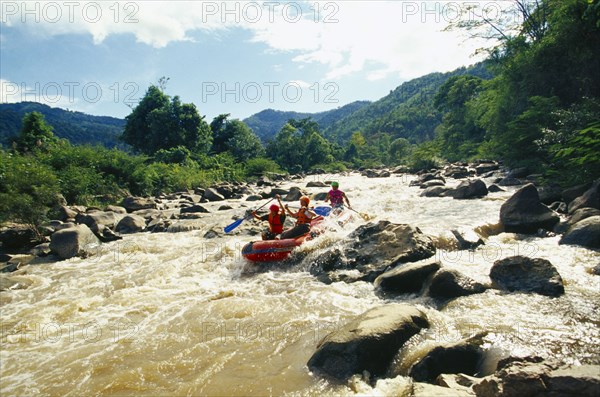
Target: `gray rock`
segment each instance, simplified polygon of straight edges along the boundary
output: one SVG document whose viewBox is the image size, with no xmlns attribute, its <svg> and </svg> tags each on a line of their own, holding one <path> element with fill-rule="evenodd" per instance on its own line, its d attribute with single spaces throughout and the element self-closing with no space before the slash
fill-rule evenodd
<svg viewBox="0 0 600 397">
<path fill-rule="evenodd" d="M 249 195 L 246 199 L 246 201 L 250 201 L 250 202 L 262 200 L 264 198 L 260 195 Z"/>
<path fill-rule="evenodd" d="M 568 212 L 568 208 L 565 202 L 554 202 L 549 205 L 549 209 L 550 209 L 558 213 L 566 214 Z"/>
<path fill-rule="evenodd" d="M 595 275 L 600 276 L 600 263 L 598 264 L 592 269 L 591 273 Z"/>
<path fill-rule="evenodd" d="M 77 256 L 84 256 L 92 253 L 97 245 L 100 244 L 100 240 L 93 233 L 88 226 L 83 224 L 81 225 L 77 225 L 71 228 L 60 230 L 53 234 L 51 239 L 50 246 L 51 250 L 55 253 L 62 259 L 68 259 Z"/>
<path fill-rule="evenodd" d="M 504 186 L 505 187 L 510 186 L 514 186 L 521 185 L 524 183 L 519 179 L 511 177 L 506 177 L 504 178 L 503 178 L 499 181 L 496 183 L 500 186 Z"/>
<path fill-rule="evenodd" d="M 542 295 L 556 297 L 564 294 L 564 287 L 562 278 L 554 266 L 547 260 L 539 258 L 532 259 L 524 256 L 515 256 L 495 261 L 490 271 L 490 277 L 495 287 L 509 291 L 534 292 Z"/>
<path fill-rule="evenodd" d="M 562 189 L 554 184 L 549 186 L 543 186 L 538 188 L 538 192 L 540 200 L 543 204 L 548 205 L 558 201 L 562 201 Z"/>
<path fill-rule="evenodd" d="M 43 257 L 47 256 L 51 253 L 50 244 L 51 243 L 42 243 L 32 248 L 30 251 L 31 254 L 38 257 Z"/>
<path fill-rule="evenodd" d="M 522 167 L 520 168 L 516 168 L 510 171 L 507 176 L 509 178 L 525 178 L 530 172 L 528 168 L 526 167 Z"/>
<path fill-rule="evenodd" d="M 200 203 L 202 196 L 197 194 L 186 193 L 188 194 L 183 194 L 182 193 L 181 198 L 192 203 Z"/>
<path fill-rule="evenodd" d="M 467 168 L 463 166 L 451 166 L 444 170 L 444 176 L 453 178 L 458 179 L 462 179 L 471 176 L 472 172 Z"/>
<path fill-rule="evenodd" d="M 61 221 L 65 222 L 69 220 L 75 219 L 75 218 L 78 213 L 78 212 L 65 205 L 64 206 L 60 206 L 58 209 L 58 217 Z"/>
<path fill-rule="evenodd" d="M 568 204 L 585 193 L 588 190 L 592 187 L 592 183 L 587 183 L 585 184 L 579 185 L 566 189 L 562 192 L 562 197 L 564 201 Z"/>
<path fill-rule="evenodd" d="M 475 168 L 477 175 L 481 175 L 487 173 L 491 171 L 494 171 L 499 169 L 499 164 L 495 163 L 484 163 L 475 167 Z"/>
<path fill-rule="evenodd" d="M 126 208 L 120 206 L 108 205 L 105 209 L 105 211 L 109 212 L 113 212 L 121 214 L 126 214 L 127 212 Z"/>
<path fill-rule="evenodd" d="M 147 209 L 156 209 L 157 205 L 154 198 L 148 198 L 128 196 L 123 200 L 122 205 L 127 211 L 129 213 L 140 210 Z"/>
<path fill-rule="evenodd" d="M 412 383 L 412 389 L 410 394 L 398 394 L 399 396 L 422 397 L 473 397 L 474 393 L 470 392 L 467 388 L 460 388 L 462 389 L 443 387 L 425 383 L 417 382 Z"/>
<path fill-rule="evenodd" d="M 364 370 L 376 377 L 384 375 L 392 362 L 394 357 L 407 340 L 429 325 L 426 315 L 421 311 L 412 306 L 401 304 L 389 304 L 369 310 L 322 339 L 308 363 L 308 367 L 313 371 L 320 372 L 341 380 L 345 380 L 356 374 L 362 374 Z"/>
<path fill-rule="evenodd" d="M 120 220 L 115 229 L 119 233 L 124 233 L 122 234 L 131 233 L 135 233 L 140 232 L 144 230 L 146 226 L 146 219 L 138 215 L 132 214 L 128 214 L 124 218 Z"/>
<path fill-rule="evenodd" d="M 600 248 L 600 216 L 597 215 L 586 218 L 572 225 L 561 239 L 559 244 L 578 245 L 590 248 Z"/>
<path fill-rule="evenodd" d="M 307 189 L 308 188 L 313 187 L 317 187 L 321 188 L 322 187 L 329 187 L 329 185 L 321 181 L 311 181 L 306 184 Z"/>
<path fill-rule="evenodd" d="M 455 229 L 450 231 L 456 238 L 458 243 L 457 250 L 472 250 L 481 245 L 484 245 L 485 243 L 479 234 L 472 230 L 465 230 L 463 229 L 459 230 Z"/>
<path fill-rule="evenodd" d="M 445 182 L 439 179 L 432 179 L 420 185 L 420 186 L 421 189 L 425 189 L 436 186 L 444 186 L 445 184 Z"/>
<path fill-rule="evenodd" d="M 298 187 L 292 187 L 286 196 L 281 199 L 284 201 L 298 201 L 304 194 L 300 188 Z"/>
<path fill-rule="evenodd" d="M 415 381 L 432 383 L 441 374 L 456 374 L 461 373 L 473 376 L 479 372 L 479 364 L 483 356 L 483 352 L 481 346 L 486 333 L 482 333 L 468 339 L 460 341 L 454 344 L 436 346 L 431 349 L 416 363 L 409 369 L 409 374 Z"/>
<path fill-rule="evenodd" d="M 123 217 L 125 215 L 109 211 L 108 212 L 102 211 L 96 211 L 91 213 L 85 214 L 78 214 L 76 217 L 76 222 L 78 223 L 87 225 L 92 231 L 97 233 L 102 230 L 106 227 L 110 228 L 114 228 Z"/>
<path fill-rule="evenodd" d="M 500 215 L 500 220 L 507 232 L 526 233 L 532 234 L 537 232 L 538 229 L 542 228 L 550 231 L 559 220 L 559 218 L 555 213 L 540 202 L 538 192 L 534 185 L 528 184 L 519 190 L 501 206 Z"/>
<path fill-rule="evenodd" d="M 571 217 L 568 222 L 570 226 L 575 224 L 584 219 L 594 216 L 599 216 L 600 214 L 600 210 L 595 208 L 583 207 L 585 208 L 580 208 L 575 211 L 571 216 Z"/>
<path fill-rule="evenodd" d="M 490 193 L 501 192 L 506 191 L 495 184 L 491 184 L 488 188 L 488 190 Z"/>
<path fill-rule="evenodd" d="M 420 195 L 420 197 L 440 197 L 447 193 L 451 188 L 444 186 L 431 186 L 433 187 L 426 188 Z"/>
<path fill-rule="evenodd" d="M 374 283 L 375 287 L 387 292 L 391 292 L 400 294 L 407 293 L 420 292 L 427 278 L 437 271 L 442 265 L 438 262 L 431 262 L 429 263 L 416 263 L 400 265 L 378 276 Z"/>
<path fill-rule="evenodd" d="M 204 207 L 198 204 L 190 206 L 189 207 L 181 208 L 180 212 L 181 214 L 188 213 L 210 213 L 210 211 Z"/>
<path fill-rule="evenodd" d="M 449 299 L 475 294 L 482 293 L 487 289 L 483 284 L 479 283 L 455 270 L 447 269 L 441 269 L 435 273 L 431 281 L 428 292 L 428 295 L 434 298 Z"/>
<path fill-rule="evenodd" d="M 316 201 L 324 201 L 328 193 L 326 192 L 321 192 L 313 195 L 313 200 Z"/>
<path fill-rule="evenodd" d="M 226 200 L 225 199 L 225 197 L 213 188 L 209 188 L 205 190 L 203 198 L 204 198 L 211 202 L 220 201 Z"/>
<path fill-rule="evenodd" d="M 568 209 L 569 214 L 573 213 L 578 209 L 587 207 L 592 208 L 600 209 L 600 179 L 599 181 L 594 182 L 591 188 L 586 191 L 582 196 L 576 198 L 569 204 Z"/>
<path fill-rule="evenodd" d="M 37 241 L 37 237 L 34 231 L 28 225 L 14 224 L 9 226 L 5 227 L 0 230 L 0 242 L 5 250 L 18 250 L 24 248 L 31 247 L 35 245 Z"/>
<path fill-rule="evenodd" d="M 455 199 L 465 199 L 480 198 L 488 194 L 488 190 L 484 182 L 479 179 L 474 180 L 469 180 L 461 182 L 456 188 L 446 192 L 446 196 L 452 197 Z"/>
</svg>

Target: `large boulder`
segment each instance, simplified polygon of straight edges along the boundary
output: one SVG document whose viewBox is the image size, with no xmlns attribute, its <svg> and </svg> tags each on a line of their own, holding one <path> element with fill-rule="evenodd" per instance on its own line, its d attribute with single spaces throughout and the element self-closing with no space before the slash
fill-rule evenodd
<svg viewBox="0 0 600 397">
<path fill-rule="evenodd" d="M 461 179 L 469 177 L 472 173 L 467 167 L 455 165 L 450 166 L 444 170 L 444 176 L 453 178 L 457 179 Z"/>
<path fill-rule="evenodd" d="M 580 208 L 575 211 L 571 216 L 571 217 L 568 222 L 569 225 L 573 225 L 584 219 L 594 216 L 600 216 L 600 210 L 593 208 L 583 207 L 585 208 Z"/>
<path fill-rule="evenodd" d="M 532 292 L 548 296 L 556 297 L 564 294 L 564 287 L 562 278 L 554 266 L 547 260 L 539 258 L 532 259 L 524 256 L 515 256 L 495 261 L 490 271 L 490 277 L 494 285 L 500 289 L 504 290 L 513 291 Z"/>
<path fill-rule="evenodd" d="M 324 338 L 318 345 L 317 349 L 308 362 L 308 366 L 312 371 L 320 372 L 341 380 L 345 380 L 356 374 L 362 374 L 365 370 L 377 378 L 385 374 L 400 348 L 414 335 L 429 325 L 426 315 L 420 310 L 412 306 L 403 304 L 389 304 L 369 310 Z"/>
<path fill-rule="evenodd" d="M 461 373 L 473 376 L 479 372 L 479 365 L 483 357 L 483 351 L 481 347 L 485 333 L 481 333 L 471 338 L 449 345 L 440 345 L 432 348 L 417 362 L 409 369 L 409 374 L 415 381 L 422 382 L 433 382 L 440 374 L 456 374 Z"/>
<path fill-rule="evenodd" d="M 115 229 L 119 233 L 124 233 L 122 234 L 140 232 L 144 230 L 146 226 L 146 219 L 138 215 L 131 214 L 124 216 L 124 218 L 120 220 Z"/>
<path fill-rule="evenodd" d="M 586 183 L 588 184 L 583 184 L 575 186 L 569 188 L 564 190 L 562 193 L 562 197 L 563 199 L 567 204 L 570 203 L 577 198 L 581 196 L 588 190 L 592 187 L 592 183 Z"/>
<path fill-rule="evenodd" d="M 539 196 L 536 187 L 532 184 L 528 184 L 519 190 L 501 206 L 500 215 L 500 222 L 505 226 L 505 231 L 510 232 L 531 234 L 536 233 L 538 229 L 542 228 L 550 231 L 559 220 L 559 217 L 551 210 L 540 202 Z"/>
<path fill-rule="evenodd" d="M 419 263 L 404 264 L 385 272 L 376 278 L 374 283 L 376 287 L 386 292 L 401 293 L 408 293 L 419 292 L 422 288 L 427 278 L 437 271 L 441 266 L 440 262 Z"/>
<path fill-rule="evenodd" d="M 17 250 L 34 246 L 38 243 L 36 235 L 32 228 L 26 225 L 18 224 L 12 224 L 12 225 L 5 227 L 0 230 L 0 241 L 4 250 Z"/>
<path fill-rule="evenodd" d="M 113 229 L 124 216 L 124 214 L 122 214 L 110 211 L 96 211 L 91 213 L 85 214 L 78 214 L 76 217 L 76 222 L 78 223 L 87 225 L 93 232 L 97 233 L 101 231 L 106 227 Z"/>
<path fill-rule="evenodd" d="M 428 295 L 434 298 L 449 299 L 485 292 L 486 288 L 483 284 L 479 283 L 455 270 L 447 269 L 441 269 L 435 273 L 431 281 L 428 292 Z"/>
<path fill-rule="evenodd" d="M 420 195 L 420 197 L 439 197 L 445 195 L 451 188 L 444 186 L 433 186 L 426 188 Z"/>
<path fill-rule="evenodd" d="M 576 396 L 581 397 L 596 397 L 600 395 L 600 374 L 596 365 L 565 366 L 553 361 L 545 361 L 538 357 L 509 357 L 499 362 L 495 373 L 484 378 L 472 386 L 472 390 L 476 393 L 476 397 L 520 397 L 525 396 L 548 397 Z"/>
<path fill-rule="evenodd" d="M 587 207 L 592 208 L 600 209 L 600 179 L 599 181 L 594 182 L 591 188 L 589 189 L 579 197 L 576 198 L 569 204 L 568 209 L 569 214 L 572 214 L 578 209 Z"/>
<path fill-rule="evenodd" d="M 496 163 L 484 163 L 477 165 L 475 168 L 477 175 L 482 175 L 488 173 L 488 172 L 498 170 L 500 166 Z"/>
<path fill-rule="evenodd" d="M 488 190 L 484 182 L 479 179 L 475 180 L 467 180 L 462 182 L 455 188 L 445 193 L 446 196 L 454 197 L 452 198 L 456 199 L 465 199 L 480 198 L 485 196 L 488 194 Z"/>
<path fill-rule="evenodd" d="M 586 218 L 572 225 L 560 240 L 559 244 L 578 245 L 590 248 L 600 248 L 600 216 L 597 215 Z"/>
<path fill-rule="evenodd" d="M 51 236 L 50 249 L 62 259 L 68 259 L 77 256 L 85 256 L 93 252 L 99 243 L 101 242 L 86 224 L 76 225 L 76 226 L 58 231 Z"/>
<path fill-rule="evenodd" d="M 203 198 L 207 200 L 212 202 L 217 201 L 222 201 L 226 198 L 215 189 L 211 188 L 207 188 L 204 193 L 204 194 Z"/>
<path fill-rule="evenodd" d="M 147 209 L 156 209 L 157 205 L 154 198 L 149 198 L 137 197 L 129 196 L 124 199 L 122 203 L 122 207 L 124 207 L 129 213 L 140 210 Z"/>
</svg>

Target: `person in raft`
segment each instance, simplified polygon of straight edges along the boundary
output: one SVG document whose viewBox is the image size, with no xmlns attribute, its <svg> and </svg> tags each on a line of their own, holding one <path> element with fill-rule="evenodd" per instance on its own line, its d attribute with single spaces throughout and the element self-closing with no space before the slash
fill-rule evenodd
<svg viewBox="0 0 600 397">
<path fill-rule="evenodd" d="M 272 204 L 269 208 L 270 212 L 262 216 L 258 216 L 254 210 L 252 213 L 253 217 L 261 221 L 268 221 L 269 225 L 268 229 L 262 233 L 262 240 L 274 240 L 277 236 L 283 232 L 283 226 L 286 218 L 285 211 L 281 202 L 280 195 L 275 195 L 280 205 Z"/>
<path fill-rule="evenodd" d="M 340 210 L 343 209 L 344 200 L 349 208 L 352 208 L 346 195 L 343 191 L 339 190 L 339 183 L 335 181 L 331 183 L 331 190 L 327 194 L 324 201 L 330 201 L 332 209 L 336 209 Z"/>
<path fill-rule="evenodd" d="M 285 208 L 290 216 L 296 218 L 296 224 L 293 228 L 289 229 L 282 233 L 280 237 L 281 239 L 294 238 L 310 232 L 310 222 L 318 215 L 308 208 L 310 203 L 310 199 L 306 196 L 302 196 L 300 199 L 300 203 L 301 207 L 299 209 L 296 213 L 291 212 L 288 206 L 286 204 Z"/>
</svg>

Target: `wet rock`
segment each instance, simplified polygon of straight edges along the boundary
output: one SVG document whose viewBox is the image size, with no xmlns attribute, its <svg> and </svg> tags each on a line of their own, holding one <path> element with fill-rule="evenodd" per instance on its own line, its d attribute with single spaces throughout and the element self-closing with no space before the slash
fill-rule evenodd
<svg viewBox="0 0 600 397">
<path fill-rule="evenodd" d="M 212 189 L 215 191 L 225 199 L 229 199 L 233 197 L 234 193 L 234 188 L 232 185 L 226 184 L 222 184 L 217 186 L 216 186 Z M 221 201 L 217 199 L 212 200 L 207 196 L 207 192 L 205 190 L 204 197 L 206 198 L 210 201 Z"/>
<path fill-rule="evenodd" d="M 585 193 L 588 190 L 592 187 L 592 183 L 588 183 L 579 185 L 566 189 L 562 192 L 562 197 L 564 201 L 568 204 Z"/>
<path fill-rule="evenodd" d="M 532 259 L 524 256 L 515 256 L 495 261 L 490 271 L 490 277 L 495 287 L 504 290 L 511 291 L 532 292 L 547 296 L 556 297 L 564 294 L 563 280 L 554 266 L 547 260 L 539 258 Z"/>
<path fill-rule="evenodd" d="M 594 208 L 590 208 L 586 207 L 584 208 L 580 208 L 575 211 L 571 216 L 571 217 L 568 222 L 569 225 L 573 225 L 584 219 L 594 216 L 599 216 L 600 214 L 600 210 Z"/>
<path fill-rule="evenodd" d="M 431 281 L 428 292 L 428 295 L 434 298 L 449 299 L 481 293 L 482 293 L 487 289 L 484 285 L 462 274 L 455 270 L 447 269 L 441 269 L 435 273 Z"/>
<path fill-rule="evenodd" d="M 444 186 L 445 184 L 445 182 L 439 179 L 432 179 L 420 185 L 420 186 L 421 189 L 425 189 L 436 186 Z"/>
<path fill-rule="evenodd" d="M 590 248 L 600 248 L 600 216 L 596 215 L 584 219 L 572 225 L 561 239 L 559 244 L 578 245 Z"/>
<path fill-rule="evenodd" d="M 125 198 L 122 203 L 122 205 L 127 211 L 129 213 L 140 210 L 147 209 L 156 209 L 157 205 L 154 198 L 149 198 L 137 197 L 130 196 Z"/>
<path fill-rule="evenodd" d="M 392 292 L 398 294 L 420 292 L 426 280 L 441 267 L 440 262 L 431 262 L 429 263 L 421 263 L 403 264 L 385 272 L 376 278 L 374 283 L 375 287 L 387 292 Z"/>
<path fill-rule="evenodd" d="M 260 195 L 249 195 L 246 199 L 246 201 L 250 201 L 250 202 L 262 200 L 264 198 Z"/>
<path fill-rule="evenodd" d="M 91 213 L 85 214 L 78 214 L 76 217 L 76 222 L 78 223 L 87 225 L 92 231 L 97 233 L 101 231 L 106 227 L 110 228 L 114 228 L 123 217 L 125 215 L 114 212 L 96 211 Z"/>
<path fill-rule="evenodd" d="M 68 259 L 77 256 L 84 256 L 94 251 L 94 249 L 100 242 L 98 238 L 97 238 L 87 225 L 82 224 L 69 228 L 58 231 L 52 235 L 50 246 L 51 250 L 55 253 L 62 259 Z"/>
<path fill-rule="evenodd" d="M 528 184 L 519 190 L 501 206 L 500 215 L 500 220 L 507 232 L 524 233 L 532 234 L 537 232 L 540 227 L 547 230 L 552 230 L 553 226 L 559 221 L 559 217 L 555 213 L 540 202 L 538 192 L 534 185 Z"/>
<path fill-rule="evenodd" d="M 204 207 L 200 205 L 196 204 L 197 205 L 188 206 L 190 207 L 181 208 L 180 212 L 181 214 L 188 213 L 210 213 L 210 211 Z"/>
<path fill-rule="evenodd" d="M 472 250 L 481 245 L 484 245 L 485 243 L 481 237 L 475 231 L 469 230 L 459 230 L 455 229 L 450 231 L 457 240 L 458 244 L 457 249 L 460 250 Z"/>
<path fill-rule="evenodd" d="M 483 339 L 487 333 L 482 333 L 468 339 L 460 341 L 454 344 L 436 346 L 431 349 L 416 363 L 409 369 L 409 374 L 415 381 L 433 383 L 440 374 L 456 374 L 461 373 L 473 376 L 477 374 L 479 370 L 479 364 L 484 355 L 481 346 L 483 343 Z"/>
<path fill-rule="evenodd" d="M 101 224 L 101 228 L 97 231 L 93 233 L 98 237 L 100 241 L 105 243 L 108 242 L 120 240 L 123 238 L 122 236 L 115 234 L 115 232 L 111 229 Z"/>
<path fill-rule="evenodd" d="M 203 199 L 204 198 L 211 202 L 217 201 L 221 201 L 225 200 L 225 197 L 214 189 L 212 188 L 208 188 L 204 193 Z"/>
<path fill-rule="evenodd" d="M 312 187 L 329 187 L 329 185 L 321 181 L 311 181 L 306 184 L 306 186 L 307 188 Z"/>
<path fill-rule="evenodd" d="M 500 166 L 496 163 L 484 163 L 475 167 L 475 168 L 477 175 L 481 175 L 489 172 L 492 171 L 498 170 Z"/>
<path fill-rule="evenodd" d="M 524 178 L 530 173 L 529 169 L 525 167 L 520 167 L 522 168 L 516 168 L 510 171 L 507 176 L 509 178 Z"/>
<path fill-rule="evenodd" d="M 433 187 L 426 188 L 420 195 L 420 197 L 440 197 L 445 195 L 451 188 L 444 186 L 431 186 Z"/>
<path fill-rule="evenodd" d="M 538 188 L 538 192 L 541 202 L 546 205 L 549 205 L 553 203 L 562 201 L 562 190 L 559 186 L 553 185 L 548 186 L 543 186 Z"/>
<path fill-rule="evenodd" d="M 438 386 L 426 383 L 414 382 L 411 389 L 410 397 L 473 397 L 474 393 L 465 388 L 457 389 L 459 388 L 451 388 Z M 404 394 L 397 394 L 401 396 L 404 396 Z"/>
<path fill-rule="evenodd" d="M 484 182 L 479 179 L 474 180 L 469 180 L 461 182 L 456 188 L 446 192 L 446 196 L 452 197 L 455 199 L 463 199 L 480 198 L 485 196 L 488 194 L 488 190 Z"/>
<path fill-rule="evenodd" d="M 50 243 L 42 243 L 32 248 L 30 251 L 31 254 L 37 257 L 44 257 L 50 255 L 51 251 L 50 247 Z"/>
<path fill-rule="evenodd" d="M 260 187 L 261 186 L 275 186 L 275 183 L 267 177 L 266 176 L 262 176 L 256 183 L 256 185 Z"/>
<path fill-rule="evenodd" d="M 530 357 L 520 358 L 510 357 L 500 361 L 495 374 L 486 377 L 471 387 L 478 397 L 517 397 L 526 396 L 547 397 L 570 396 L 597 397 L 600 393 L 600 374 L 597 366 L 592 365 L 572 366 L 562 366 L 555 362 L 545 361 L 537 357 Z"/>
<path fill-rule="evenodd" d="M 344 381 L 355 374 L 362 374 L 365 370 L 375 377 L 384 376 L 394 357 L 407 340 L 429 325 L 426 315 L 421 311 L 410 305 L 398 304 L 390 304 L 367 311 L 321 340 L 316 351 L 308 362 L 308 367 L 313 371 L 319 372 Z"/>
<path fill-rule="evenodd" d="M 600 276 L 600 263 L 596 265 L 592 270 L 592 274 L 599 276 Z"/>
<path fill-rule="evenodd" d="M 279 194 L 280 196 L 284 196 L 288 194 L 289 192 L 289 190 L 280 188 L 275 188 L 275 187 L 270 190 L 270 192 L 266 196 L 272 198 Z"/>
<path fill-rule="evenodd" d="M 33 247 L 37 242 L 37 237 L 34 231 L 28 225 L 13 224 L 12 225 L 5 227 L 0 230 L 0 241 L 4 250 L 19 250 L 25 248 Z"/>
<path fill-rule="evenodd" d="M 491 184 L 488 188 L 488 192 L 493 193 L 497 192 L 501 192 L 506 191 L 495 184 Z"/>
<path fill-rule="evenodd" d="M 441 180 L 439 176 L 435 174 L 430 173 L 426 173 L 421 175 L 417 179 L 410 182 L 409 186 L 419 186 L 431 180 L 437 179 Z"/>
<path fill-rule="evenodd" d="M 328 193 L 326 192 L 322 192 L 320 193 L 314 194 L 312 199 L 315 201 L 324 201 Z"/>
<path fill-rule="evenodd" d="M 146 219 L 140 216 L 133 214 L 128 214 L 124 218 L 120 220 L 115 229 L 119 233 L 127 234 L 128 233 L 135 233 L 140 232 L 144 230 L 146 226 Z"/>
<path fill-rule="evenodd" d="M 185 194 L 182 194 L 181 197 L 183 199 L 190 202 L 195 204 L 200 203 L 201 199 L 202 201 L 202 196 L 197 194 L 194 194 L 189 193 Z"/>
<path fill-rule="evenodd" d="M 298 187 L 292 187 L 286 196 L 281 199 L 284 201 L 298 201 L 304 194 L 300 188 Z"/>
<path fill-rule="evenodd" d="M 467 167 L 461 166 L 451 166 L 447 168 L 446 168 L 443 173 L 445 177 L 450 177 L 456 179 L 461 179 L 469 177 L 472 173 Z"/>
<path fill-rule="evenodd" d="M 230 210 L 234 208 L 230 205 L 222 205 L 216 210 L 221 211 Z"/>
<path fill-rule="evenodd" d="M 568 210 L 569 214 L 572 214 L 578 209 L 587 207 L 592 208 L 600 209 L 600 179 L 599 181 L 594 182 L 591 188 L 589 189 L 579 197 L 575 198 L 570 204 L 569 202 Z"/>
<path fill-rule="evenodd" d="M 521 185 L 524 183 L 519 179 L 511 177 L 506 177 L 504 178 L 503 178 L 499 181 L 496 183 L 500 186 L 504 186 L 505 187 L 510 186 L 514 186 Z"/>
</svg>

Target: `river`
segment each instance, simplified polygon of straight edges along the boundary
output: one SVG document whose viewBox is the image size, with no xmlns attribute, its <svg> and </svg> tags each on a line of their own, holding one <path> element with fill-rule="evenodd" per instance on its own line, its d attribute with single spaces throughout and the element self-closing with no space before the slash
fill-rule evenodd
<svg viewBox="0 0 600 397">
<path fill-rule="evenodd" d="M 385 395 L 408 379 L 402 376 L 380 382 L 374 387 L 359 381 L 341 386 L 311 374 L 305 366 L 321 338 L 365 310 L 387 303 L 375 294 L 372 284 L 366 282 L 322 284 L 307 272 L 308 262 L 343 241 L 353 229 L 366 222 L 358 217 L 344 229 L 329 233 L 300 247 L 307 259 L 290 268 L 273 268 L 259 271 L 240 256 L 241 245 L 257 237 L 238 235 L 202 238 L 209 229 L 221 229 L 244 210 L 236 209 L 208 214 L 199 229 L 174 233 L 138 233 L 100 247 L 94 256 L 29 266 L 14 274 L 33 283 L 28 289 L 0 292 L 2 335 L 0 357 L 0 391 L 3 396 L 45 395 L 88 396 L 101 395 L 242 396 Z M 548 259 L 556 266 L 565 283 L 566 294 L 558 298 L 490 290 L 482 294 L 455 299 L 443 307 L 416 295 L 404 295 L 393 300 L 417 305 L 426 312 L 433 326 L 409 342 L 396 366 L 405 368 L 431 344 L 454 341 L 487 330 L 488 370 L 500 356 L 535 354 L 577 364 L 600 364 L 600 277 L 592 275 L 589 270 L 600 262 L 600 252 L 558 244 L 558 237 L 542 238 L 503 234 L 488 237 L 486 244 L 471 252 L 448 250 L 450 229 L 471 229 L 498 221 L 500 206 L 516 189 L 492 194 L 478 201 L 419 197 L 420 189 L 408 185 L 413 176 L 370 179 L 353 174 L 336 178 L 356 209 L 376 219 L 415 225 L 438 241 L 437 258 L 447 267 L 456 269 L 480 282 L 489 282 L 488 273 L 495 260 L 518 254 Z M 323 175 L 285 183 L 282 187 L 305 186 L 308 181 L 329 179 Z M 199 221 L 185 221 L 173 230 L 185 230 L 188 223 L 198 225 Z M 221 203 L 213 203 L 206 206 L 216 210 Z M 308 188 L 309 192 L 320 192 L 324 188 Z"/>
</svg>

